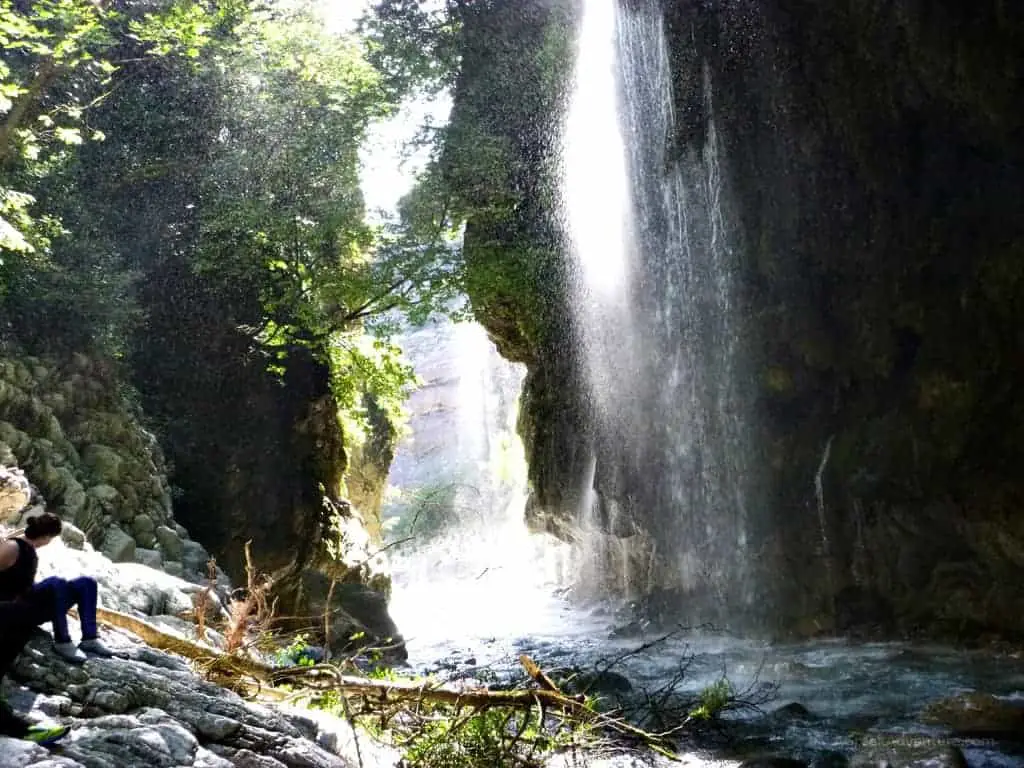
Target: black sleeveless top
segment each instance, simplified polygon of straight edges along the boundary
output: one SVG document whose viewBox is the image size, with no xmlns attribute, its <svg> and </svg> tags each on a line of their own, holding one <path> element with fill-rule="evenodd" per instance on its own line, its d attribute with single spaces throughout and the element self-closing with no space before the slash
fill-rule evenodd
<svg viewBox="0 0 1024 768">
<path fill-rule="evenodd" d="M 31 589 L 35 579 L 38 565 L 38 556 L 35 548 L 22 539 L 18 538 L 14 540 L 19 549 L 19 555 L 14 565 L 7 569 L 0 572 L 0 601 L 11 601 L 23 596 Z"/>
</svg>

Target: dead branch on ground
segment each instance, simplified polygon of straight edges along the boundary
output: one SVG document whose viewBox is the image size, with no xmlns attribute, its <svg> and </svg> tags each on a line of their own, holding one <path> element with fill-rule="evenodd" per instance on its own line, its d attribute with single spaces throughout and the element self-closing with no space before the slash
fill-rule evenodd
<svg viewBox="0 0 1024 768">
<path fill-rule="evenodd" d="M 98 609 L 97 618 L 102 623 L 132 632 L 151 646 L 187 657 L 197 663 L 209 677 L 221 682 L 230 682 L 233 690 L 247 689 L 248 694 L 281 700 L 288 694 L 272 692 L 281 686 L 317 693 L 333 692 L 341 696 L 346 706 L 359 705 L 352 708 L 352 717 L 372 713 L 388 722 L 403 712 L 422 713 L 426 705 L 454 707 L 457 711 L 469 707 L 477 713 L 496 708 L 509 708 L 528 711 L 538 708 L 542 719 L 552 717 L 560 721 L 584 725 L 639 741 L 662 755 L 674 757 L 669 743 L 658 735 L 649 733 L 617 717 L 595 711 L 582 695 L 573 696 L 565 693 L 526 655 L 520 659 L 528 674 L 541 687 L 506 690 L 491 690 L 483 687 L 461 688 L 427 681 L 385 680 L 344 674 L 335 666 L 328 664 L 277 668 L 246 656 L 219 651 L 209 646 L 168 633 L 141 619 L 106 609 Z"/>
</svg>

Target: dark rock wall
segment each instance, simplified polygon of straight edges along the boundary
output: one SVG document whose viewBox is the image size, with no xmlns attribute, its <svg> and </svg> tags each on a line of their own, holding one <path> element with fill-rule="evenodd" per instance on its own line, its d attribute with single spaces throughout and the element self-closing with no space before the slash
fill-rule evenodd
<svg viewBox="0 0 1024 768">
<path fill-rule="evenodd" d="M 689 3 L 666 3 L 682 70 L 694 54 L 710 64 L 719 127 L 742 225 L 750 347 L 760 378 L 761 445 L 774 472 L 764 511 L 772 521 L 781 578 L 776 608 L 786 625 L 804 629 L 923 629 L 932 632 L 1024 629 L 1016 605 L 1024 551 L 1024 528 L 1012 512 L 1021 490 L 1019 474 L 1024 416 L 1014 394 L 1021 382 L 1021 338 L 1016 329 L 1024 242 L 1024 204 L 1014 191 L 1024 182 L 1020 65 L 1024 31 L 1022 11 L 1001 3 L 959 4 L 849 1 L 825 5 L 801 2 L 721 4 L 700 9 Z M 832 440 L 822 476 L 825 523 L 823 531 L 813 482 Z"/>
<path fill-rule="evenodd" d="M 270 370 L 270 360 L 239 327 L 238 313 L 244 302 L 232 307 L 185 266 L 170 259 L 143 279 L 142 296 L 149 319 L 136 341 L 132 363 L 146 412 L 155 424 L 171 466 L 170 477 L 175 487 L 174 513 L 214 555 L 236 584 L 246 584 L 246 544 L 251 541 L 252 564 L 257 573 L 274 576 L 279 616 L 288 617 L 286 628 L 319 633 L 327 607 L 336 615 L 330 640 L 339 650 L 358 631 L 379 639 L 399 637 L 385 611 L 391 580 L 362 519 L 345 497 L 343 480 L 349 463 L 327 365 L 302 346 L 289 348 L 282 374 Z M 390 461 L 394 435 L 390 423 L 375 411 L 374 431 L 365 447 L 359 493 L 367 498 L 380 493 L 386 473 L 377 465 Z M 377 603 L 351 599 L 348 590 L 365 584 L 377 598 Z M 385 636 L 374 631 L 381 622 L 389 627 Z"/>
<path fill-rule="evenodd" d="M 200 279 L 170 264 L 151 276 L 143 290 L 150 320 L 138 342 L 134 367 L 146 411 L 157 421 L 165 450 L 173 467 L 176 515 L 214 553 L 233 579 L 244 578 L 244 544 L 252 539 L 252 552 L 261 569 L 270 572 L 283 567 L 318 543 L 322 511 L 320 482 L 336 494 L 345 459 L 335 412 L 315 413 L 330 396 L 328 370 L 300 349 L 290 353 L 284 378 L 268 372 L 267 360 L 223 312 L 215 297 L 205 291 Z M 335 419 L 333 431 L 317 424 L 325 417 Z"/>
<path fill-rule="evenodd" d="M 444 159 L 446 176 L 470 213 L 464 241 L 468 289 L 474 312 L 506 359 L 527 364 L 518 429 L 526 445 L 531 487 L 527 516 L 532 527 L 570 535 L 562 510 L 576 508 L 582 487 L 587 426 L 574 342 L 563 236 L 557 215 L 559 187 L 556 157 L 571 63 L 573 25 L 578 8 L 574 0 L 495 0 L 475 6 L 465 17 L 461 45 L 463 57 Z M 480 146 L 492 148 L 491 159 L 482 161 Z"/>
<path fill-rule="evenodd" d="M 847 0 L 827 4 L 792 0 L 753 3 L 664 0 L 675 74 L 678 149 L 681 153 L 704 141 L 707 122 L 700 73 L 706 61 L 741 255 L 744 348 L 757 378 L 755 440 L 758 462 L 766 473 L 756 492 L 761 568 L 775 578 L 762 588 L 777 629 L 805 634 L 831 630 L 973 635 L 1024 631 L 1019 591 L 1024 559 L 1024 526 L 1020 512 L 1024 414 L 1017 394 L 1023 373 L 1019 310 L 1024 291 L 1024 160 L 1021 61 L 1024 9 L 1002 1 L 977 3 Z M 572 337 L 565 312 L 534 309 L 540 285 L 559 285 L 559 267 L 550 261 L 504 303 L 475 303 L 502 352 L 529 365 L 520 427 L 531 463 L 531 519 L 568 536 L 583 473 L 583 457 L 577 455 L 589 429 L 572 356 L 555 339 Z M 466 252 L 472 264 L 474 238 L 484 236 L 496 254 L 490 261 L 516 273 L 520 232 L 496 229 L 478 216 L 470 224 Z M 467 71 L 457 93 L 455 118 L 484 102 L 464 81 L 498 71 L 508 50 L 493 47 Z M 536 94 L 516 95 L 513 115 L 536 115 Z M 530 144 L 515 149 L 527 167 L 544 168 Z M 524 14 L 519 25 L 544 25 L 546 18 Z M 539 320 L 540 329 L 530 337 L 521 328 Z M 822 509 L 814 481 L 821 468 Z"/>
</svg>

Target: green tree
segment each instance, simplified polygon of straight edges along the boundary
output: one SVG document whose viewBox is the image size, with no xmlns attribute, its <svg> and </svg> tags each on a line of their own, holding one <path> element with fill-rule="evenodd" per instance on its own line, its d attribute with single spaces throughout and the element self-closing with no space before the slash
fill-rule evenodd
<svg viewBox="0 0 1024 768">
<path fill-rule="evenodd" d="M 32 3 L 0 0 L 0 296 L 4 318 L 30 343 L 45 337 L 72 345 L 96 342 L 112 350 L 123 346 L 123 328 L 138 316 L 127 298 L 132 278 L 117 250 L 117 238 L 99 222 L 108 223 L 99 191 L 110 188 L 109 179 L 126 170 L 109 163 L 111 154 L 95 153 L 104 163 L 102 174 L 93 174 L 82 152 L 116 133 L 131 133 L 134 120 L 110 120 L 111 103 L 119 104 L 165 62 L 194 62 L 216 37 L 225 33 L 246 10 L 241 0 L 223 0 L 217 3 L 192 2 L 138 3 L 95 0 L 41 0 Z"/>
<path fill-rule="evenodd" d="M 467 0 L 380 0 L 361 20 L 360 29 L 369 60 L 379 73 L 392 98 L 397 101 L 416 93 L 436 93 L 446 88 L 454 87 L 460 64 L 460 34 L 464 18 L 473 4 Z"/>
<path fill-rule="evenodd" d="M 402 363 L 389 335 L 399 313 L 423 316 L 445 305 L 457 285 L 443 262 L 443 251 L 417 240 L 409 231 L 389 224 L 368 225 L 360 185 L 360 149 L 371 124 L 390 115 L 396 105 L 357 38 L 328 34 L 312 14 L 302 8 L 255 15 L 242 32 L 240 47 L 223 63 L 219 128 L 201 184 L 199 240 L 193 268 L 223 291 L 226 300 L 233 301 L 246 329 L 273 359 L 272 365 L 283 372 L 290 349 L 298 344 L 331 361 L 339 404 L 347 413 L 361 415 L 366 393 L 394 415 L 413 378 L 411 369 Z"/>
<path fill-rule="evenodd" d="M 211 5 L 186 0 L 157 6 L 92 0 L 35 0 L 30 3 L 0 0 L 0 202 L 0 251 L 26 253 L 44 250 L 55 232 L 54 223 L 41 214 L 39 222 L 31 214 L 32 180 L 42 177 L 68 157 L 69 150 L 89 139 L 103 139 L 103 133 L 90 128 L 89 111 L 102 101 L 116 83 L 141 57 L 176 55 L 197 57 L 213 29 L 228 22 L 243 6 L 236 0 Z M 123 59 L 125 41 L 131 43 L 134 58 Z"/>
</svg>

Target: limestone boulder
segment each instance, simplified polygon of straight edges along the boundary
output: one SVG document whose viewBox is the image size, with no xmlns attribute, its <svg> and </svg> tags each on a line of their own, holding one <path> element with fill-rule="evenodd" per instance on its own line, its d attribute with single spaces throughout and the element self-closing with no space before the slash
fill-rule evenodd
<svg viewBox="0 0 1024 768">
<path fill-rule="evenodd" d="M 34 640 L 19 659 L 13 674 L 25 685 L 5 690 L 13 707 L 35 719 L 68 722 L 74 729 L 61 743 L 58 758 L 44 750 L 0 737 L 2 766 L 52 765 L 64 768 L 118 768 L 143 765 L 158 768 L 225 768 L 242 765 L 285 766 L 289 768 L 353 768 L 359 760 L 345 751 L 352 743 L 352 736 L 339 738 L 348 725 L 327 716 L 310 717 L 247 702 L 237 695 L 198 678 L 183 660 L 137 644 L 124 634 L 108 640 L 129 659 L 92 659 L 83 668 L 66 664 L 50 650 L 48 640 Z"/>
<path fill-rule="evenodd" d="M 135 562 L 153 569 L 161 569 L 163 562 L 163 558 L 161 553 L 154 549 L 147 549 L 139 547 L 135 551 Z"/>
<path fill-rule="evenodd" d="M 944 726 L 963 736 L 996 737 L 1003 736 L 1024 740 L 1024 706 L 983 692 L 972 692 L 934 701 L 927 706 L 922 714 L 922 722 Z"/>
<path fill-rule="evenodd" d="M 131 562 L 134 558 L 136 544 L 135 540 L 121 529 L 113 526 L 108 528 L 103 538 L 101 550 L 106 557 L 115 562 Z"/>
<path fill-rule="evenodd" d="M 19 518 L 22 512 L 30 503 L 32 499 L 32 487 L 25 475 L 20 469 L 0 465 L 0 523 L 8 524 L 12 523 Z"/>
<path fill-rule="evenodd" d="M 316 572 L 308 572 L 303 579 L 303 586 L 309 596 L 309 610 L 311 615 L 322 616 L 329 608 L 332 618 L 327 644 L 333 654 L 337 655 L 357 649 L 370 647 L 386 649 L 385 657 L 392 661 L 404 661 L 407 657 L 403 636 L 390 614 L 386 595 L 361 583 L 337 583 L 332 590 L 325 576 Z M 332 598 L 329 607 L 324 596 L 329 594 Z"/>
<path fill-rule="evenodd" d="M 83 531 L 71 523 L 65 521 L 62 526 L 61 537 L 65 545 L 70 548 L 80 550 L 84 549 L 86 545 L 86 537 Z"/>
<path fill-rule="evenodd" d="M 184 554 L 184 544 L 180 535 L 173 529 L 167 526 L 160 526 L 155 529 L 154 534 L 161 551 L 168 560 L 175 560 L 180 561 Z"/>
<path fill-rule="evenodd" d="M 200 678 L 185 659 L 149 648 L 128 633 L 104 627 L 104 640 L 126 659 L 91 659 L 82 666 L 70 665 L 53 652 L 49 635 L 41 630 L 19 658 L 2 692 L 14 708 L 36 721 L 58 721 L 74 726 L 55 751 L 0 736 L 0 765 L 4 768 L 122 768 L 126 766 L 152 766 L 156 768 L 236 768 L 247 765 L 293 768 L 354 768 L 358 765 L 396 766 L 399 757 L 364 738 L 358 739 L 347 723 L 328 714 L 258 705 Z M 40 577 L 90 575 L 99 583 L 101 605 L 145 618 L 166 632 L 194 639 L 195 626 L 176 615 L 191 610 L 202 587 L 138 563 L 113 563 L 85 543 L 81 550 L 71 549 L 59 540 L 40 550 Z M 210 593 L 211 624 L 227 616 L 216 594 Z M 215 630 L 207 631 L 207 641 L 222 648 L 224 638 Z"/>
</svg>

